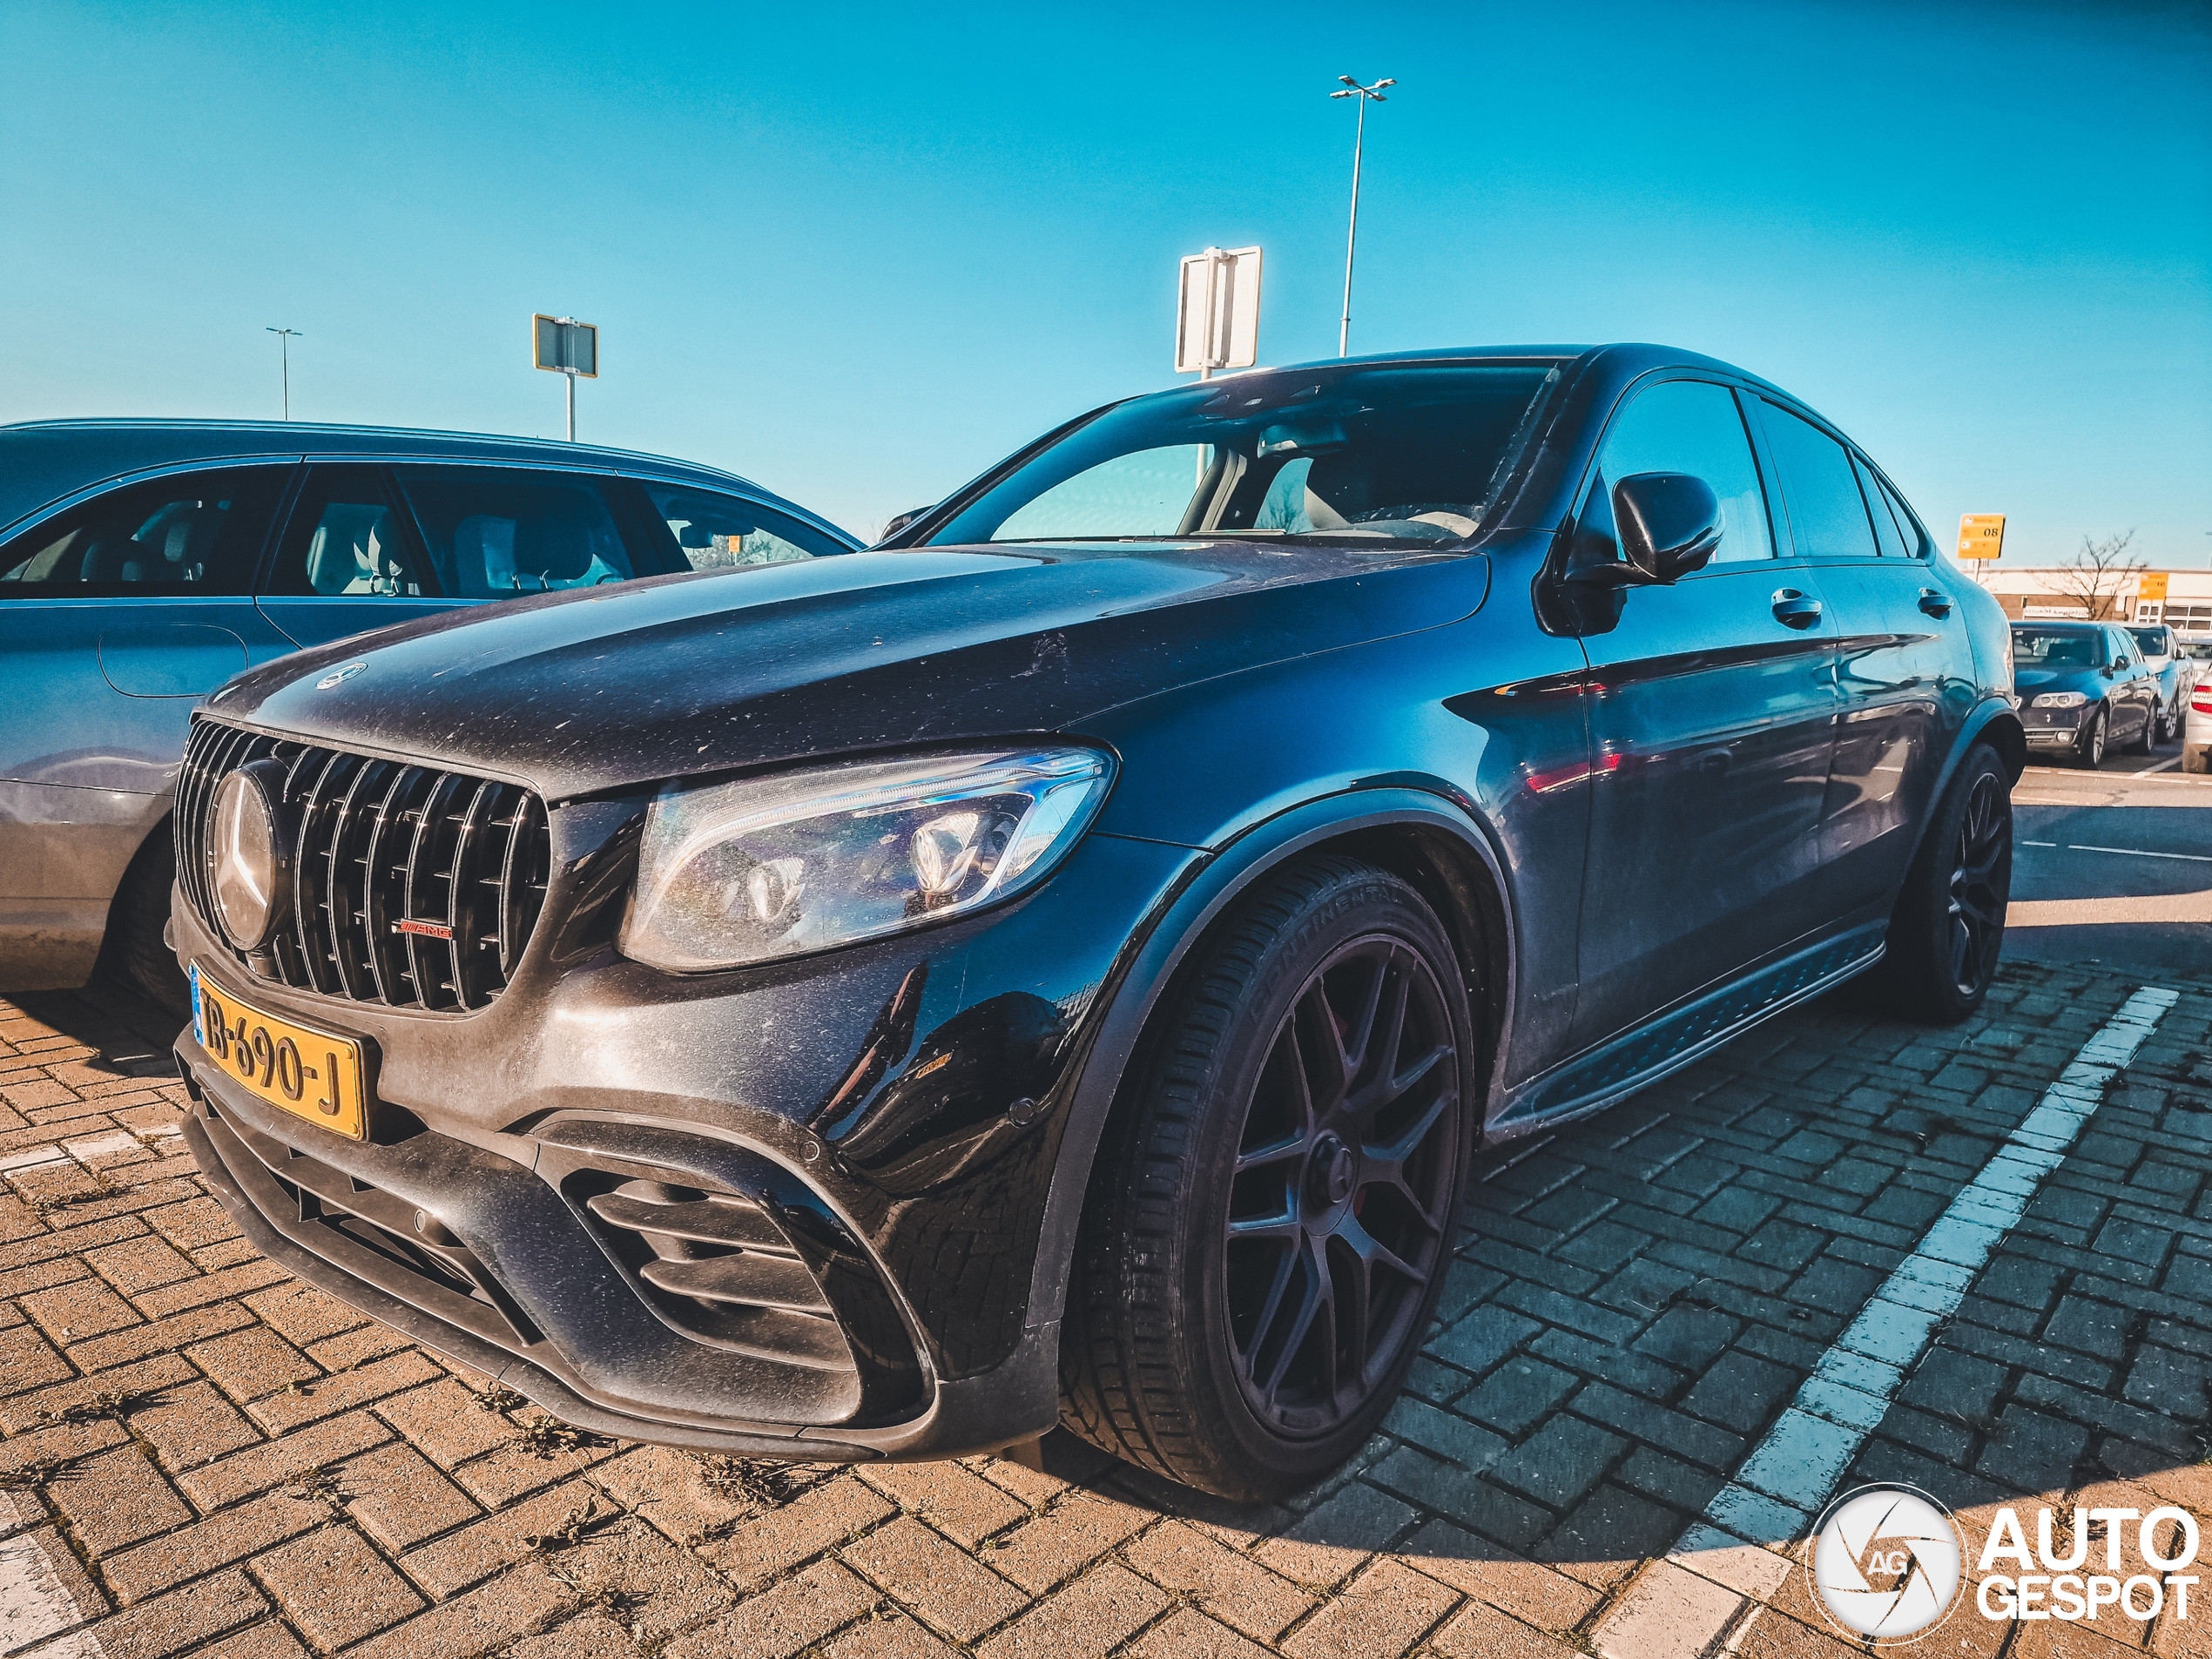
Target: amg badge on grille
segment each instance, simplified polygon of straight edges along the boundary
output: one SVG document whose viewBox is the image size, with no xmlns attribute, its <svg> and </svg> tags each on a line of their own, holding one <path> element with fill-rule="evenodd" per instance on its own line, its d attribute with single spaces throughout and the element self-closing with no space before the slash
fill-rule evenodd
<svg viewBox="0 0 2212 1659">
<path fill-rule="evenodd" d="M 450 942 L 454 936 L 453 928 L 444 924 L 404 917 L 391 923 L 393 931 L 398 934 L 417 935 Z"/>
</svg>

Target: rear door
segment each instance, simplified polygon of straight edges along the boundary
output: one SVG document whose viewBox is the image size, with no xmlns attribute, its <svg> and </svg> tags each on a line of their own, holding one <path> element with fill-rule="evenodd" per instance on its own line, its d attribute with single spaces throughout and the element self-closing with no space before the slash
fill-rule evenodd
<svg viewBox="0 0 2212 1659">
<path fill-rule="evenodd" d="M 293 462 L 178 472 L 105 492 L 24 531 L 0 550 L 0 661 L 8 705 L 0 725 L 0 988 L 79 983 L 97 950 L 115 886 L 147 831 L 166 812 L 192 708 L 229 678 L 293 647 L 257 613 L 250 581 Z"/>
<path fill-rule="evenodd" d="M 1629 588 L 1615 629 L 1585 637 L 1595 695 L 1589 699 L 1595 773 L 1581 934 L 1577 1044 L 1594 1044 L 1730 976 L 1817 927 L 1817 836 L 1835 710 L 1833 633 L 1811 566 L 1777 553 L 1766 497 L 1736 393 L 1723 384 L 1684 379 L 1643 385 L 1615 415 L 1601 446 L 1586 523 L 1619 478 L 1644 471 L 1684 472 L 1705 480 L 1723 504 L 1723 541 L 1709 565 L 1673 585 Z"/>
<path fill-rule="evenodd" d="M 1862 919 L 1887 914 L 1904 877 L 1951 743 L 1978 699 L 1963 614 L 1918 523 L 1871 468 L 1826 428 L 1762 398 L 1762 429 L 1779 477 L 1795 549 L 1817 572 L 1838 630 L 1839 725 L 1823 815 L 1824 902 L 1834 915 Z"/>
</svg>

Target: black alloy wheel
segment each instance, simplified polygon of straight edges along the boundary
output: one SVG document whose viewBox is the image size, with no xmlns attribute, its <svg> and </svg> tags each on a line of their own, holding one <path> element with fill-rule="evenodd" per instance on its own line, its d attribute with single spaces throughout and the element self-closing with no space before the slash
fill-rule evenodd
<svg viewBox="0 0 2212 1659">
<path fill-rule="evenodd" d="M 2104 710 L 2101 708 L 2091 713 L 2078 741 L 2077 758 L 2080 764 L 2090 769 L 2100 768 L 2105 758 L 2107 743 L 2107 722 Z"/>
<path fill-rule="evenodd" d="M 1888 931 L 1886 954 L 1876 974 L 1898 1013 L 1925 1023 L 1954 1024 L 1973 1013 L 1987 994 L 2001 957 L 2010 885 L 2013 834 L 2009 772 L 1993 748 L 1979 744 L 1966 757 L 1939 803 L 1901 892 Z"/>
<path fill-rule="evenodd" d="M 1364 863 L 1330 854 L 1271 878 L 1223 924 L 1162 1006 L 1097 1153 L 1062 1332 L 1063 1423 L 1095 1444 L 1173 1480 L 1242 1501 L 1283 1497 L 1312 1484 L 1364 1444 L 1393 1400 L 1418 1351 L 1450 1262 L 1475 1119 L 1475 1050 L 1465 971 L 1436 913 L 1408 881 Z"/>
<path fill-rule="evenodd" d="M 1413 1318 L 1445 1260 L 1444 1219 L 1458 1163 L 1448 1143 L 1457 1131 L 1460 1057 L 1434 969 L 1394 936 L 1374 934 L 1345 943 L 1307 978 L 1275 1034 L 1238 1144 L 1224 1241 L 1224 1285 L 1239 1382 L 1254 1414 L 1285 1437 L 1325 1435 L 1359 1412 L 1420 1332 Z"/>
<path fill-rule="evenodd" d="M 1952 863 L 1947 907 L 1950 974 L 1958 996 L 1979 1000 L 1993 977 L 2002 945 L 2008 894 L 2011 837 L 2009 800 L 2000 777 L 1983 771 L 1973 777 L 1966 800 Z"/>
</svg>

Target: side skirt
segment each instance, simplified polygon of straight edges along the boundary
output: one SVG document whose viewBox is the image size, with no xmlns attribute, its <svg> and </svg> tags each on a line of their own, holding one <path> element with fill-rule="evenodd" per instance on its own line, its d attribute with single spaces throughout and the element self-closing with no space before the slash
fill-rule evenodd
<svg viewBox="0 0 2212 1659">
<path fill-rule="evenodd" d="M 1783 1010 L 1819 995 L 1876 965 L 1885 953 L 1886 918 L 1781 960 L 1530 1080 L 1510 1095 L 1486 1127 L 1485 1144 L 1496 1144 L 1593 1114 L 1640 1092 Z"/>
</svg>

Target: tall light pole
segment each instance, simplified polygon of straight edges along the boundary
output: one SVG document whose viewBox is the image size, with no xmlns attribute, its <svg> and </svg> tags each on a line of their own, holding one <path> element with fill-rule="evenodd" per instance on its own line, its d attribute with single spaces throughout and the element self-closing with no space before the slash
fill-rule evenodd
<svg viewBox="0 0 2212 1659">
<path fill-rule="evenodd" d="M 287 327 L 266 327 L 265 331 L 280 334 L 280 359 L 283 388 L 283 419 L 288 422 L 288 341 L 290 337 L 305 337 L 300 332 Z"/>
<path fill-rule="evenodd" d="M 1352 98 L 1358 101 L 1359 117 L 1356 128 L 1354 162 L 1347 244 L 1343 314 L 1340 326 L 1339 356 L 1347 355 L 1351 302 L 1364 131 L 1365 111 L 1368 103 L 1386 101 L 1383 90 L 1395 84 L 1393 78 L 1383 78 L 1371 86 L 1363 86 L 1349 75 L 1339 77 L 1345 89 L 1329 94 L 1333 98 Z"/>
</svg>

